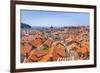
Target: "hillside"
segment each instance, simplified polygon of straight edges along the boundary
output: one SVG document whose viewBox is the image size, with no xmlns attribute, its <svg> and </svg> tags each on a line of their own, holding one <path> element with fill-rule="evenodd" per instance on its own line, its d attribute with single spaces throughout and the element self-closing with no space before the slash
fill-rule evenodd
<svg viewBox="0 0 100 73">
<path fill-rule="evenodd" d="M 23 23 L 21 23 L 21 28 L 31 28 L 31 26 L 27 24 Z"/>
</svg>

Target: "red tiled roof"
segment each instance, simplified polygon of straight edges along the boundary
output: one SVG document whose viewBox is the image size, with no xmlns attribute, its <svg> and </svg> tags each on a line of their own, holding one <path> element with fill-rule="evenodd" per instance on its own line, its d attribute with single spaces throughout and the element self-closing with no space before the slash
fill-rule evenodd
<svg viewBox="0 0 100 73">
<path fill-rule="evenodd" d="M 36 47 L 38 47 L 42 44 L 42 40 L 40 36 L 39 35 L 35 35 L 37 36 L 34 36 L 34 38 L 32 42 L 32 45 Z"/>
<path fill-rule="evenodd" d="M 50 47 L 53 42 L 53 39 L 51 38 L 49 38 L 43 43 Z"/>
<path fill-rule="evenodd" d="M 23 44 L 25 45 L 21 45 L 21 54 L 25 55 L 25 57 L 27 53 L 28 54 L 32 48 L 32 46 L 26 43 Z"/>
<path fill-rule="evenodd" d="M 32 50 L 28 58 L 29 59 L 33 60 L 34 61 L 38 61 L 42 59 L 47 53 L 48 55 L 48 51 L 40 50 Z"/>
<path fill-rule="evenodd" d="M 54 48 L 53 53 L 53 60 L 56 61 L 57 61 L 58 58 L 63 57 L 64 57 L 65 52 L 64 51 L 64 47 L 62 43 L 58 43 Z"/>
</svg>

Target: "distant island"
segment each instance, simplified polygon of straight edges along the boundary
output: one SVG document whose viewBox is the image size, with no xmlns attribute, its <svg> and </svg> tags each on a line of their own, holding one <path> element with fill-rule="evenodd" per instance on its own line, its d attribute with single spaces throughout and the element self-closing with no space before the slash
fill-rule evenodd
<svg viewBox="0 0 100 73">
<path fill-rule="evenodd" d="M 25 28 L 23 29 L 27 28 L 31 28 L 31 26 L 25 23 L 21 23 L 21 28 Z"/>
</svg>

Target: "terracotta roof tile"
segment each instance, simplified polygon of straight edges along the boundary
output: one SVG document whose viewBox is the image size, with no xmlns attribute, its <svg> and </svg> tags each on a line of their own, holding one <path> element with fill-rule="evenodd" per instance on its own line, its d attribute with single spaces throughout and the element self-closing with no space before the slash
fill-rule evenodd
<svg viewBox="0 0 100 73">
<path fill-rule="evenodd" d="M 23 44 L 25 45 L 21 45 L 21 54 L 25 55 L 25 57 L 27 53 L 28 54 L 32 48 L 32 46 L 26 43 Z"/>
<path fill-rule="evenodd" d="M 42 39 L 39 35 L 35 35 L 37 36 L 34 36 L 34 38 L 32 42 L 32 45 L 36 47 L 39 47 L 42 43 Z"/>
<path fill-rule="evenodd" d="M 43 43 L 50 47 L 52 44 L 53 43 L 53 39 L 51 38 L 49 38 Z"/>
<path fill-rule="evenodd" d="M 63 57 L 64 57 L 65 54 L 64 49 L 64 45 L 60 43 L 59 43 L 54 47 L 53 54 L 53 60 L 56 61 L 57 61 L 58 58 Z"/>
<path fill-rule="evenodd" d="M 31 52 L 28 58 L 29 59 L 30 59 L 34 61 L 40 61 L 48 52 L 49 51 L 39 50 L 35 50 L 31 51 Z"/>
</svg>

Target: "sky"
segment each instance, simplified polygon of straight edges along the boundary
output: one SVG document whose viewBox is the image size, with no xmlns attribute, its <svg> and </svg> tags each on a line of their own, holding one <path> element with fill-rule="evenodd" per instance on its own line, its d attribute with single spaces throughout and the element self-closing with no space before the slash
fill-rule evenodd
<svg viewBox="0 0 100 73">
<path fill-rule="evenodd" d="M 50 11 L 36 10 L 21 10 L 20 15 L 21 13 L 20 19 L 21 17 L 21 23 L 25 23 L 30 25 L 34 27 L 36 26 L 37 27 L 48 27 L 53 26 L 57 27 L 72 26 L 89 26 L 90 13 L 89 15 L 89 13 L 85 13 L 81 12 L 82 13 L 78 12 L 59 12 L 61 11 L 58 12 L 54 11 Z"/>
</svg>

